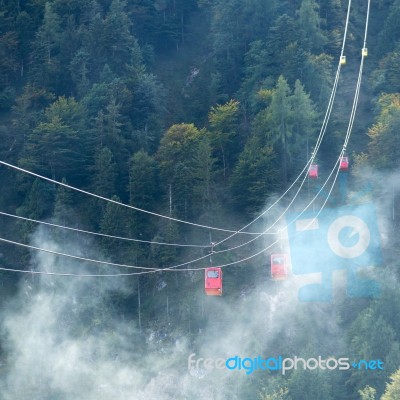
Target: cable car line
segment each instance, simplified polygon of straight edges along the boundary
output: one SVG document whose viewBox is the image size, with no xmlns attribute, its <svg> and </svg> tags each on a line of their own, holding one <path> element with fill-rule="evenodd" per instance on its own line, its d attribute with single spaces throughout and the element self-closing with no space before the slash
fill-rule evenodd
<svg viewBox="0 0 400 400">
<path fill-rule="evenodd" d="M 161 268 L 156 269 L 137 267 L 135 268 L 148 269 L 150 270 L 143 272 L 124 273 L 108 274 L 85 274 L 63 273 L 40 271 L 22 270 L 0 267 L 0 270 L 4 271 L 34 274 L 58 276 L 83 277 L 111 277 L 130 276 L 141 275 L 160 272 L 174 272 L 197 271 L 205 270 L 209 268 L 207 267 L 193 268 L 177 269 L 178 265 L 173 267 Z M 277 240 L 260 251 L 252 255 L 245 258 L 221 265 L 219 265 L 219 268 L 236 265 L 254 258 L 263 253 L 279 242 L 279 240 Z M 58 255 L 67 256 L 67 255 L 60 253 L 39 248 L 7 240 L 0 238 L 1 241 L 26 247 L 51 253 Z M 87 261 L 92 261 L 89 259 L 85 259 L 82 257 L 78 258 L 82 260 Z M 115 265 L 112 263 L 106 263 L 104 264 Z M 92 260 L 97 263 L 98 261 Z M 77 259 L 78 257 L 72 257 Z M 206 255 L 204 258 L 209 256 Z M 196 260 L 191 261 L 195 262 Z M 124 265 L 116 265 L 120 266 Z"/>
<path fill-rule="evenodd" d="M 174 272 L 197 271 L 205 270 L 209 267 L 191 268 L 179 269 L 178 267 L 196 262 L 196 260 L 187 263 L 165 268 L 150 268 L 126 265 L 102 261 L 87 259 L 83 257 L 73 256 L 24 244 L 0 238 L 1 241 L 21 246 L 54 254 L 92 262 L 121 267 L 141 269 L 145 269 L 148 271 L 142 272 L 123 273 L 111 274 L 84 274 L 62 273 L 52 272 L 34 271 L 22 270 L 0 267 L 0 270 L 5 271 L 38 274 L 61 276 L 88 277 L 111 277 L 126 276 L 141 275 L 162 272 Z M 275 244 L 279 243 L 279 239 L 254 254 L 242 259 L 234 261 L 218 266 L 218 267 L 222 268 L 242 263 L 256 257 L 270 249 Z M 322 211 L 328 200 L 331 194 L 339 172 L 339 168 L 338 167 L 334 182 L 321 208 L 315 217 L 316 219 Z M 339 158 L 335 165 L 339 164 L 340 156 Z M 207 255 L 201 258 L 203 259 L 209 256 Z M 297 218 L 290 222 L 293 223 Z M 332 174 L 334 170 L 330 173 Z"/>
<path fill-rule="evenodd" d="M 344 142 L 341 151 L 337 160 L 328 177 L 323 186 L 328 182 L 336 169 L 334 180 L 328 193 L 320 209 L 314 218 L 317 218 L 320 214 L 328 201 L 330 197 L 338 177 L 340 170 L 340 162 L 345 152 L 351 135 L 356 113 L 360 91 L 365 54 L 362 53 L 355 93 L 348 126 L 346 133 Z M 244 262 L 261 254 L 279 242 L 279 239 L 272 243 L 272 244 L 253 255 L 246 258 L 222 265 L 219 265 L 220 268 Z M 289 222 L 289 224 L 294 223 L 306 210 L 315 199 L 321 191 L 323 187 L 322 187 L 315 197 L 309 204 L 294 220 Z M 368 0 L 368 8 L 366 20 L 364 47 L 366 39 L 368 27 L 370 0 Z M 183 271 L 188 271 L 207 270 L 206 266 L 201 268 L 194 268 L 182 270 Z M 172 270 L 172 267 L 163 269 L 161 271 L 181 271 L 176 269 Z M 310 226 L 312 222 L 310 222 L 306 227 Z M 147 272 L 143 272 L 144 275 Z"/>
<path fill-rule="evenodd" d="M 224 239 L 214 244 L 215 247 L 223 243 L 250 226 L 269 211 L 292 189 L 294 185 L 300 178 L 303 173 L 312 165 L 324 137 L 333 107 L 340 75 L 341 67 L 341 62 L 339 61 L 334 82 L 328 104 L 319 134 L 313 151 L 311 157 L 297 177 L 285 192 L 270 206 L 268 208 L 249 223 L 233 234 L 230 235 Z M 340 61 L 343 56 L 347 35 L 351 5 L 351 0 L 349 0 L 348 4 L 346 20 L 344 33 L 342 42 L 342 46 L 339 59 Z M 285 210 L 271 226 L 264 231 L 264 234 L 271 229 L 285 214 L 298 195 L 307 178 L 307 174 L 306 173 L 295 195 Z M 254 240 L 250 240 L 247 244 Z M 255 239 L 259 237 L 258 235 Z"/>
<path fill-rule="evenodd" d="M 321 213 L 327 202 L 331 194 L 336 182 L 340 169 L 340 161 L 343 156 L 350 138 L 357 108 L 360 89 L 362 76 L 363 64 L 365 55 L 363 52 L 362 55 L 355 96 L 354 98 L 352 110 L 348 127 L 344 143 L 338 159 L 327 180 L 324 185 L 325 185 L 332 175 L 336 166 L 337 168 L 334 181 L 324 202 L 317 214 L 317 216 Z M 139 275 L 148 273 L 152 273 L 164 271 L 194 271 L 208 269 L 206 268 L 196 268 L 176 269 L 172 270 L 172 269 L 182 265 L 162 269 L 158 269 L 141 267 L 135 267 L 138 268 L 151 270 L 146 272 L 141 272 L 122 274 L 104 274 L 100 275 L 90 274 L 85 275 L 77 274 L 78 275 L 69 274 L 47 273 L 51 275 L 74 276 L 106 276 Z M 255 254 L 254 254 L 243 259 L 228 263 L 220 266 L 220 268 L 240 263 L 255 257 L 266 251 L 279 241 L 278 240 Z M 36 273 L 43 273 L 40 271 L 27 271 L 8 269 L 0 267 L 0 270 L 17 272 Z M 6 240 L 0 238 L 0 240 L 10 243 L 18 244 L 19 243 Z M 22 246 L 33 248 L 36 250 L 44 250 L 32 246 L 24 245 Z M 365 39 L 366 37 L 368 24 L 366 24 Z M 104 264 L 114 265 L 116 264 L 103 262 Z M 369 12 L 367 14 L 367 21 L 368 23 Z M 369 8 L 370 0 L 368 2 L 368 12 Z M 79 258 L 75 256 L 72 258 Z M 364 42 L 364 48 L 365 46 L 365 40 Z M 120 264 L 119 266 L 125 266 Z M 306 210 L 304 209 L 302 213 Z M 294 221 L 289 222 L 293 223 Z"/>
<path fill-rule="evenodd" d="M 71 258 L 82 261 L 91 262 L 99 264 L 120 267 L 137 269 L 154 270 L 155 268 L 146 267 L 142 267 L 124 264 L 109 262 L 102 260 L 97 260 L 79 256 L 69 254 L 56 251 L 22 243 L 10 240 L 0 237 L 0 241 L 3 242 L 34 250 L 40 251 L 64 257 Z"/>
<path fill-rule="evenodd" d="M 142 267 L 138 266 L 110 262 L 73 255 L 39 247 L 17 242 L 0 237 L 0 241 L 18 246 L 48 253 L 60 256 L 93 263 L 118 267 L 125 268 L 149 270 L 145 272 L 126 274 L 124 275 L 134 275 L 157 272 L 164 271 L 185 271 L 203 269 L 207 268 L 183 269 L 178 269 L 180 267 L 200 261 L 210 256 L 209 254 L 203 256 L 194 260 L 193 260 L 169 267 L 163 268 Z M 223 267 L 246 261 L 264 252 L 280 241 L 278 240 L 271 245 L 264 249 L 260 252 L 248 258 L 243 259 L 236 262 L 233 262 L 223 265 Z M 255 238 L 249 242 L 230 248 L 212 252 L 212 254 L 217 254 L 235 250 L 255 240 Z M 329 180 L 334 170 L 333 169 L 320 190 L 312 200 L 302 212 L 303 213 L 317 197 Z M 334 182 L 330 190 L 327 198 L 324 204 L 326 204 L 335 182 Z M 214 247 L 214 243 L 212 243 L 212 248 Z M 120 276 L 120 274 L 116 274 L 115 276 Z M 111 277 L 115 275 L 107 275 Z M 257 237 L 263 236 L 261 234 Z"/>
<path fill-rule="evenodd" d="M 0 211 L 0 215 L 40 224 L 57 228 L 59 228 L 76 232 L 87 234 L 114 239 L 137 242 L 149 244 L 170 246 L 179 247 L 209 248 L 211 246 L 209 245 L 181 244 L 177 243 L 171 243 L 154 241 L 150 241 L 133 238 L 127 237 L 117 236 L 90 231 L 80 229 L 48 222 L 20 216 L 13 214 L 7 213 Z"/>
<path fill-rule="evenodd" d="M 84 274 L 66 273 L 62 273 L 47 271 L 26 270 L 22 270 L 18 269 L 2 267 L 0 265 L 0 271 L 10 272 L 25 273 L 35 275 L 48 275 L 52 276 L 75 277 L 115 277 L 130 276 L 134 274 L 129 273 L 107 274 Z"/>
<path fill-rule="evenodd" d="M 177 269 L 178 266 L 163 268 L 157 268 L 159 269 L 151 268 L 127 266 L 119 264 L 105 262 L 101 262 L 104 264 L 142 269 L 146 269 L 149 271 L 143 272 L 107 274 L 85 274 L 61 273 L 42 271 L 21 270 L 2 267 L 0 267 L 0 270 L 4 271 L 45 275 L 79 277 L 113 277 L 128 276 L 141 275 L 160 272 L 174 272 L 197 271 L 206 270 L 208 267 Z M 17 245 L 58 255 L 76 258 L 85 261 L 91 261 L 99 263 L 99 261 L 87 259 L 80 257 L 68 255 L 49 250 L 42 249 L 37 247 L 19 243 L 0 238 L 1 241 Z M 260 251 L 245 258 L 221 265 L 217 266 L 220 268 L 239 264 L 256 257 L 268 250 L 280 241 L 277 240 Z M 321 209 L 317 215 L 322 211 L 322 207 Z M 328 196 L 325 202 L 328 200 Z M 204 258 L 209 256 L 206 255 Z M 197 261 L 195 260 L 191 262 Z"/>
<path fill-rule="evenodd" d="M 340 164 L 346 150 L 351 134 L 354 122 L 358 104 L 360 89 L 361 85 L 364 60 L 366 56 L 364 52 L 362 52 L 360 64 L 359 71 L 353 103 L 348 126 L 346 134 L 344 143 L 341 150 L 340 155 L 336 163 L 339 164 L 334 180 L 333 184 L 323 205 L 324 206 L 330 196 L 337 179 L 340 169 Z M 364 48 L 365 48 L 368 29 L 369 14 L 370 4 L 370 0 L 368 0 L 368 4 L 366 22 L 364 38 Z M 289 223 L 295 222 L 306 210 L 309 207 L 307 206 L 294 220 Z M 332 171 L 328 178 L 329 179 L 332 174 Z"/>
<path fill-rule="evenodd" d="M 262 233 L 255 238 L 245 243 L 230 248 L 217 251 L 213 250 L 216 244 L 211 242 L 212 252 L 196 259 L 172 266 L 164 268 L 147 267 L 143 267 L 127 264 L 109 262 L 102 260 L 88 258 L 69 254 L 39 247 L 18 242 L 6 239 L 0 237 L 0 241 L 29 249 L 48 253 L 59 256 L 75 259 L 82 261 L 123 268 L 140 269 L 148 270 L 152 272 L 165 271 L 171 270 L 178 271 L 180 267 L 200 261 L 211 256 L 211 254 L 218 254 L 232 251 L 242 247 L 252 242 L 263 235 Z M 320 190 L 307 206 L 306 209 L 310 206 L 312 202 L 316 199 L 330 178 L 331 174 L 322 186 Z M 272 244 L 279 243 L 277 241 Z M 263 250 L 266 251 L 269 247 Z M 194 270 L 192 269 L 184 269 L 187 270 Z"/>
<path fill-rule="evenodd" d="M 98 261 L 75 256 L 68 255 L 61 253 L 15 242 L 0 238 L 0 241 L 2 241 L 13 244 L 58 255 L 75 258 L 85 261 L 89 261 L 93 262 L 122 267 L 142 269 L 146 269 L 146 272 L 121 273 L 111 274 L 84 274 L 62 273 L 38 271 L 20 270 L 0 267 L 0 270 L 4 271 L 36 274 L 40 274 L 58 276 L 87 277 L 109 277 L 128 276 L 141 275 L 160 272 L 177 272 L 207 270 L 209 267 L 190 268 L 180 269 L 177 266 L 187 265 L 188 263 L 165 268 L 150 268 L 125 265 Z M 279 239 L 260 251 L 245 258 L 217 266 L 220 268 L 239 264 L 256 257 L 268 250 L 280 241 Z M 317 218 L 322 211 L 331 194 L 338 175 L 339 169 L 338 167 L 334 182 L 320 210 L 314 218 Z M 339 158 L 335 165 L 339 163 L 340 157 Z M 189 263 L 197 262 L 194 260 Z M 289 223 L 293 223 L 296 220 L 294 220 Z M 201 258 L 209 257 L 207 255 Z"/>
<path fill-rule="evenodd" d="M 1 238 L 0 241 L 1 241 L 31 249 L 46 252 L 52 254 L 84 261 L 97 263 L 105 265 L 137 269 L 144 269 L 148 272 L 125 273 L 113 274 L 72 274 L 68 273 L 64 274 L 54 273 L 49 273 L 49 275 L 74 276 L 97 277 L 106 276 L 104 277 L 119 276 L 141 275 L 151 273 L 160 272 L 193 271 L 204 270 L 209 267 L 191 268 L 179 269 L 178 267 L 184 266 L 208 257 L 210 255 L 206 255 L 196 260 L 165 268 L 153 268 L 114 263 L 105 261 L 95 260 L 83 257 L 72 255 L 38 247 L 25 244 Z M 241 263 L 249 260 L 263 253 L 279 242 L 279 240 L 277 240 L 260 251 L 248 257 L 218 266 L 221 268 Z M 339 171 L 338 167 L 335 179 L 325 200 L 325 201 L 315 218 L 321 213 L 329 198 L 335 184 Z M 325 184 L 329 180 L 337 166 L 344 150 L 343 149 Z M 24 272 L 28 273 L 32 271 L 15 270 L 0 268 L 0 270 L 18 272 Z M 219 253 L 224 251 L 220 251 L 218 252 L 214 252 L 214 254 Z M 297 218 L 294 220 L 289 223 L 293 223 Z M 39 273 L 37 270 L 35 273 Z"/>
<path fill-rule="evenodd" d="M 140 212 L 146 213 L 146 214 L 166 219 L 172 221 L 206 229 L 213 230 L 230 233 L 235 233 L 238 231 L 227 229 L 219 228 L 187 221 L 169 216 L 150 211 L 111 199 L 96 194 L 64 183 L 44 176 L 36 173 L 14 165 L 6 162 L 0 159 L 0 164 L 13 169 L 30 175 L 40 179 L 45 180 L 49 182 L 84 194 L 111 203 L 131 209 Z M 254 235 L 258 235 L 258 232 L 240 232 L 241 234 Z"/>
<path fill-rule="evenodd" d="M 236 231 L 232 230 L 214 227 L 209 226 L 188 221 L 157 213 L 130 205 L 114 200 L 98 195 L 82 189 L 77 188 L 62 182 L 57 181 L 33 172 L 0 160 L 0 164 L 16 170 L 36 177 L 47 181 L 90 196 L 125 207 L 141 212 L 147 213 L 147 214 L 189 225 L 223 232 L 232 233 L 233 235 L 229 236 L 226 240 L 238 234 L 256 235 L 260 235 L 260 233 L 254 232 L 245 232 L 242 230 L 249 226 L 261 217 L 260 216 L 241 229 Z M 346 40 L 349 17 L 350 14 L 351 0 L 349 0 L 343 41 L 342 45 L 341 56 L 342 57 Z M 263 213 L 262 216 L 283 198 L 298 180 L 303 172 L 303 170 L 293 183 L 276 202 Z M 265 232 L 261 234 L 275 234 L 273 233 Z M 222 244 L 222 241 L 215 245 Z M 340 62 L 338 71 L 340 72 Z M 306 168 L 310 160 L 305 167 Z M 204 247 L 210 247 L 209 245 Z"/>
</svg>

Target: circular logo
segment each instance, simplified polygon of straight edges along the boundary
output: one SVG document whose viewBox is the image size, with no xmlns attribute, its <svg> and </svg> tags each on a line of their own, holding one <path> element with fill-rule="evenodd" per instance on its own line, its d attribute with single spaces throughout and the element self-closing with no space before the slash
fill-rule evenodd
<svg viewBox="0 0 400 400">
<path fill-rule="evenodd" d="M 357 257 L 364 253 L 368 247 L 371 239 L 369 229 L 366 223 L 358 217 L 350 215 L 337 218 L 330 226 L 328 230 L 327 237 L 328 243 L 332 251 L 337 255 L 343 258 L 348 258 L 348 259 Z"/>
</svg>

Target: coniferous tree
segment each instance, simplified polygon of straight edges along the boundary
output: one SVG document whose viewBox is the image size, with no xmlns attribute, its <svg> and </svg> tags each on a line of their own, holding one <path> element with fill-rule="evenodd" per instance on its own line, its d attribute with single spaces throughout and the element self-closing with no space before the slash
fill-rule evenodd
<svg viewBox="0 0 400 400">
<path fill-rule="evenodd" d="M 381 400 L 390 400 L 395 399 L 400 397 L 400 370 L 398 370 L 390 376 L 391 383 L 387 383 L 387 384 L 385 392 L 381 398 Z"/>
<path fill-rule="evenodd" d="M 193 159 L 197 151 L 199 141 L 206 132 L 198 130 L 193 124 L 177 124 L 170 127 L 161 140 L 157 156 L 159 163 L 161 179 L 165 191 L 171 186 L 173 197 L 173 204 L 174 212 L 179 217 L 188 218 L 193 212 L 192 206 L 194 193 L 193 166 Z"/>
<path fill-rule="evenodd" d="M 230 168 L 236 158 L 238 152 L 239 132 L 238 116 L 239 112 L 239 102 L 235 100 L 231 100 L 223 105 L 219 105 L 212 107 L 209 113 L 210 135 L 210 141 L 213 147 L 214 151 L 221 166 L 224 180 L 228 176 Z"/>
<path fill-rule="evenodd" d="M 37 86 L 52 90 L 53 91 L 57 91 L 57 82 L 61 67 L 59 58 L 58 56 L 60 51 L 62 31 L 59 17 L 54 11 L 53 6 L 50 2 L 46 2 L 43 22 L 37 33 L 33 46 L 32 59 L 32 64 L 30 70 L 32 80 Z"/>
<path fill-rule="evenodd" d="M 62 179 L 64 176 L 70 183 L 84 183 L 89 175 L 86 169 L 88 159 L 86 154 L 90 151 L 88 139 L 84 130 L 85 124 L 85 111 L 81 107 L 73 98 L 67 99 L 61 97 L 56 101 L 46 108 L 44 120 L 38 124 L 35 128 L 28 136 L 20 162 L 23 165 L 31 169 L 56 179 Z"/>
<path fill-rule="evenodd" d="M 315 0 L 303 0 L 297 14 L 298 14 L 298 23 L 300 27 L 301 39 L 300 37 L 301 46 L 306 50 L 316 52 L 320 51 L 327 40 L 325 36 L 322 31 L 321 26 L 322 22 L 320 17 L 318 13 L 319 7 L 318 3 L 315 2 Z"/>
<path fill-rule="evenodd" d="M 151 211 L 154 210 L 158 197 L 159 190 L 158 169 L 155 160 L 144 151 L 139 151 L 132 156 L 130 163 L 128 191 L 129 195 L 129 204 L 133 206 Z M 153 226 L 154 222 L 146 215 L 142 213 L 131 211 L 129 219 L 129 226 L 133 236 L 143 239 L 150 240 L 153 233 Z"/>
<path fill-rule="evenodd" d="M 239 209 L 243 209 L 249 214 L 260 210 L 262 206 L 266 204 L 268 196 L 274 193 L 279 187 L 279 172 L 277 165 L 276 154 L 271 146 L 262 146 L 258 136 L 253 136 L 246 145 L 244 150 L 241 154 L 230 179 L 230 188 L 235 203 Z"/>
<path fill-rule="evenodd" d="M 123 237 L 126 236 L 126 209 L 116 204 L 108 202 L 105 207 L 100 224 L 100 232 L 104 234 Z M 103 237 L 101 240 L 102 248 L 106 256 L 116 260 L 122 256 L 126 248 L 126 243 L 120 240 L 111 238 Z M 115 201 L 120 202 L 119 196 L 113 196 L 111 199 Z"/>
</svg>

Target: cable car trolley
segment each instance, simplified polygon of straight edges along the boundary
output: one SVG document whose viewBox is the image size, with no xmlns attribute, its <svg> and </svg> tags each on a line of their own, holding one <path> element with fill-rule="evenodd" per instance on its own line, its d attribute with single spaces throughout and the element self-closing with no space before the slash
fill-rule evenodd
<svg viewBox="0 0 400 400">
<path fill-rule="evenodd" d="M 287 254 L 272 254 L 271 257 L 271 278 L 274 280 L 283 280 L 287 279 L 288 273 L 288 259 Z"/>
<path fill-rule="evenodd" d="M 207 295 L 216 296 L 222 296 L 222 268 L 216 267 L 212 267 L 205 269 L 205 292 Z"/>
<path fill-rule="evenodd" d="M 311 164 L 309 168 L 309 178 L 313 179 L 317 179 L 318 177 L 318 165 L 316 164 Z"/>
<path fill-rule="evenodd" d="M 340 160 L 340 171 L 348 171 L 349 167 L 349 158 L 346 156 L 342 156 Z"/>
</svg>

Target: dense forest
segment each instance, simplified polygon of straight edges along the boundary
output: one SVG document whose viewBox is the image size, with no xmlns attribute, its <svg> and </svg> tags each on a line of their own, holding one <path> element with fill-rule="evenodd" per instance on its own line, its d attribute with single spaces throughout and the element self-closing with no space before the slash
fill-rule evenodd
<svg viewBox="0 0 400 400">
<path fill-rule="evenodd" d="M 343 400 L 400 399 L 400 295 L 398 249 L 400 229 L 400 24 L 400 0 L 350 1 L 333 0 L 0 0 L 0 221 L 0 328 L 0 400 L 144 399 Z M 295 181 L 312 155 L 320 168 L 320 181 L 327 178 L 341 150 L 351 116 L 361 56 L 364 47 L 369 50 L 364 62 L 360 95 L 346 151 L 351 163 L 345 190 L 337 183 L 326 202 L 326 208 L 374 201 L 379 221 L 383 261 L 372 273 L 381 290 L 377 298 L 351 298 L 339 286 L 331 302 L 300 302 L 297 297 L 298 281 L 272 282 L 268 255 L 280 245 L 261 251 L 273 241 L 266 235 L 252 241 L 253 236 L 234 233 L 246 225 L 245 232 L 261 232 L 287 209 L 300 212 L 320 186 L 308 179 L 295 202 L 285 195 L 274 208 L 270 207 Z M 231 371 L 202 368 L 188 369 L 188 356 L 194 352 L 199 357 L 347 357 L 351 360 L 383 360 L 384 369 L 296 370 L 283 375 L 275 371 Z M 224 296 L 214 297 L 204 295 L 204 267 L 224 264 Z M 323 140 L 316 150 L 320 133 L 332 95 L 342 49 L 347 61 L 341 66 L 337 89 Z M 367 40 L 364 44 L 367 14 L 369 18 Z M 108 275 L 80 277 L 61 274 Z M 313 210 L 325 204 L 316 199 Z"/>
</svg>

